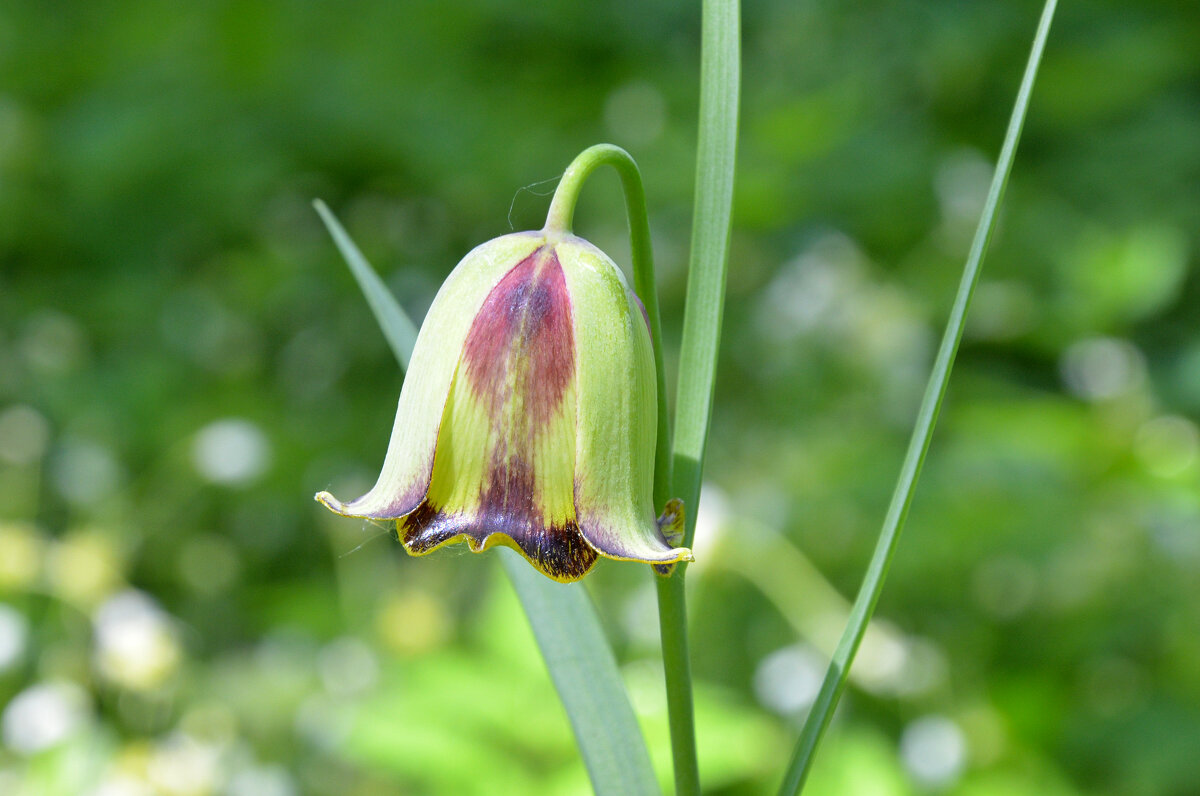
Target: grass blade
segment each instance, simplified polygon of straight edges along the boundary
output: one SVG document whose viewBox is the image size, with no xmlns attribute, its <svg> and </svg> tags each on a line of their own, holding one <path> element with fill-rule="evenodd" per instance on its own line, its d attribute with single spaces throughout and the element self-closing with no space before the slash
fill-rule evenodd
<svg viewBox="0 0 1200 796">
<path fill-rule="evenodd" d="M 375 317 L 402 369 L 406 372 L 417 335 L 417 328 L 391 294 L 384 283 L 339 222 L 323 201 L 316 199 L 313 204 L 358 283 Z"/>
<path fill-rule="evenodd" d="M 1056 6 L 1056 0 L 1046 0 L 985 204 L 931 375 L 919 409 L 916 423 L 878 542 L 846 627 L 834 654 L 821 688 L 803 728 L 780 791 L 785 796 L 799 793 L 810 771 L 816 749 L 831 720 L 846 683 L 848 672 L 876 605 L 914 494 L 915 486 L 927 452 L 962 334 L 966 316 L 1004 192 L 1023 125 L 1037 71 Z"/>
<path fill-rule="evenodd" d="M 660 794 L 645 743 L 613 656 L 590 598 L 580 584 L 558 584 L 534 571 L 516 554 L 502 548 L 498 552 L 528 617 L 553 682 L 566 709 L 596 794 Z M 416 338 L 416 327 L 326 206 L 318 200 L 313 202 L 359 283 L 377 321 L 402 367 L 407 367 Z"/>
<path fill-rule="evenodd" d="M 688 280 L 680 357 L 672 469 L 672 493 L 686 505 L 685 547 L 693 541 L 706 443 L 711 416 L 729 253 L 740 81 L 740 8 L 738 0 L 704 0 L 702 10 L 702 47 L 696 179 Z M 685 597 L 685 565 L 678 565 L 671 577 L 657 579 L 660 626 L 677 794 L 698 794 L 700 789 L 696 750 Z"/>
<path fill-rule="evenodd" d="M 701 72 L 701 94 L 696 181 L 687 291 L 681 345 L 674 442 L 674 493 L 685 501 L 688 511 L 685 545 L 690 545 L 693 539 L 703 463 L 711 415 L 722 320 L 729 250 L 736 149 L 740 62 L 739 3 L 735 0 L 705 0 L 703 7 L 703 42 Z"/>
<path fill-rule="evenodd" d="M 557 584 L 535 571 L 515 551 L 499 549 L 503 565 L 521 600 L 552 679 L 566 709 L 596 794 L 660 794 L 640 728 L 628 699 L 611 650 L 599 624 L 592 602 L 580 584 Z"/>
</svg>

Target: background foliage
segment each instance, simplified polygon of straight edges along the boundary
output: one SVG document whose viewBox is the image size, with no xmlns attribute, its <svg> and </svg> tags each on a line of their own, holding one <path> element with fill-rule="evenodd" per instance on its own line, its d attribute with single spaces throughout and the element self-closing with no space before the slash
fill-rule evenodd
<svg viewBox="0 0 1200 796">
<path fill-rule="evenodd" d="M 450 552 L 412 561 L 378 529 L 335 518 L 310 501 L 318 488 L 348 494 L 371 483 L 385 447 L 401 379 L 357 289 L 308 203 L 325 197 L 416 318 L 452 265 L 477 242 L 542 220 L 552 179 L 583 146 L 607 139 L 633 152 L 646 176 L 671 366 L 677 351 L 695 138 L 698 9 L 684 3 L 454 3 L 149 2 L 45 4 L 2 0 L 0 17 L 0 791 L 37 794 L 586 793 L 587 779 L 522 615 L 493 558 Z M 1196 790 L 1195 739 L 1200 736 L 1200 341 L 1199 337 L 1200 8 L 1167 0 L 1130 5 L 1104 1 L 1061 5 L 969 330 L 900 552 L 844 704 L 810 784 L 811 793 L 1182 794 Z M 712 793 L 768 793 L 776 782 L 872 546 L 990 173 L 1037 14 L 1037 2 L 835 3 L 757 0 L 745 3 L 743 112 L 729 301 L 691 604 L 702 776 Z M 590 580 L 662 774 L 670 768 L 652 586 L 644 568 L 605 563 Z M 579 232 L 627 261 L 618 184 L 609 176 L 591 184 L 576 217 Z"/>
</svg>

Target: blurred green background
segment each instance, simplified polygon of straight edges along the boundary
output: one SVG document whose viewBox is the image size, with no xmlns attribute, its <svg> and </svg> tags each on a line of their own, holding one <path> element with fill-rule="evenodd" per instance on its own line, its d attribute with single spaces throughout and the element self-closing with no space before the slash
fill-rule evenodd
<svg viewBox="0 0 1200 796">
<path fill-rule="evenodd" d="M 697 96 L 698 3 L 220 1 L 0 2 L 0 792 L 22 794 L 585 794 L 587 778 L 519 607 L 492 556 L 449 551 L 412 560 L 380 529 L 329 515 L 310 499 L 321 488 L 352 495 L 372 484 L 385 448 L 402 376 L 309 201 L 324 197 L 416 318 L 451 267 L 472 246 L 514 228 L 540 227 L 554 178 L 584 146 L 608 140 L 631 150 L 647 178 L 671 363 L 677 353 L 690 217 Z M 874 624 L 811 784 L 812 794 L 1194 794 L 1200 792 L 1200 256 L 1200 5 L 1176 0 L 1062 2 L 1003 212 L 917 499 Z M 1030 0 L 846 3 L 745 0 L 742 122 L 728 307 L 691 602 L 703 778 L 713 794 L 767 794 L 775 787 L 873 545 L 1007 120 L 1040 5 Z M 670 768 L 651 578 L 647 568 L 604 562 L 589 580 L 662 775 Z M 576 229 L 625 263 L 628 250 L 616 178 L 588 185 Z"/>
</svg>

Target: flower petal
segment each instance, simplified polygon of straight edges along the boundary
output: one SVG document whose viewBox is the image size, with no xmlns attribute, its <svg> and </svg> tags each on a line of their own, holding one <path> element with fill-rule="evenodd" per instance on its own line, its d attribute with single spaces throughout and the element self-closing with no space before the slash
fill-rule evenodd
<svg viewBox="0 0 1200 796">
<path fill-rule="evenodd" d="M 475 552 L 500 543 L 515 548 L 544 573 L 558 580 L 574 580 L 589 571 L 597 556 L 579 534 L 574 509 L 576 378 L 571 305 L 562 270 L 552 248 L 540 248 L 518 263 L 494 287 L 474 319 L 466 339 L 439 433 L 428 495 L 421 508 L 400 521 L 400 536 L 409 552 L 422 555 L 450 542 L 466 540 Z"/>
<path fill-rule="evenodd" d="M 334 512 L 347 516 L 384 519 L 399 518 L 414 510 L 423 500 L 428 489 L 434 462 L 434 454 L 444 410 L 458 363 L 458 356 L 476 315 L 495 286 L 511 269 L 545 241 L 540 233 L 525 232 L 500 237 L 477 247 L 460 262 L 440 289 L 420 329 L 400 399 L 392 434 L 381 473 L 375 485 L 367 494 L 345 504 L 324 491 L 315 497 Z"/>
<path fill-rule="evenodd" d="M 582 536 L 601 554 L 609 558 L 663 564 L 692 559 L 690 550 L 670 546 L 657 526 L 652 497 L 657 408 L 657 398 L 652 346 L 643 311 L 618 268 L 606 255 L 582 239 L 570 238 L 556 247 L 572 301 L 577 375 L 578 407 L 576 427 L 575 507 Z"/>
</svg>

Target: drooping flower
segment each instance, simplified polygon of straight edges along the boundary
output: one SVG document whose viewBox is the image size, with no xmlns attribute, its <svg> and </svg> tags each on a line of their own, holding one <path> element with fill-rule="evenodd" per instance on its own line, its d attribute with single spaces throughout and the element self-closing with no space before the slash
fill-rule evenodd
<svg viewBox="0 0 1200 796">
<path fill-rule="evenodd" d="M 366 494 L 345 504 L 324 491 L 315 497 L 332 511 L 347 516 L 396 521 L 398 536 L 410 554 L 423 555 L 450 543 L 465 541 L 475 553 L 498 544 L 515 548 L 538 569 L 555 580 L 574 581 L 588 572 L 599 557 L 664 565 L 692 559 L 689 549 L 674 546 L 683 508 L 672 500 L 660 521 L 655 518 L 651 493 L 656 439 L 657 400 L 652 345 L 645 313 L 619 268 L 603 252 L 581 238 L 553 231 L 509 234 L 479 246 L 458 264 L 438 293 L 419 332 L 402 391 L 389 447 L 376 485 Z"/>
</svg>

